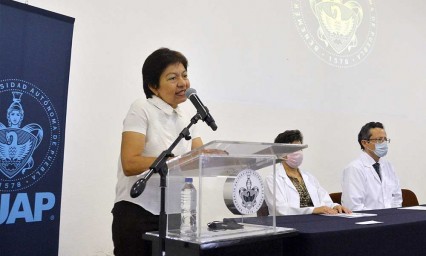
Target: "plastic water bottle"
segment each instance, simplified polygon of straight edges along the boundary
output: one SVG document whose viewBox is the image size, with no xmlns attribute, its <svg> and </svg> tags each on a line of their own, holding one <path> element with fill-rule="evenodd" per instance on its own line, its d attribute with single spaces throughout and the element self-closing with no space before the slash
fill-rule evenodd
<svg viewBox="0 0 426 256">
<path fill-rule="evenodd" d="M 185 178 L 185 184 L 181 191 L 181 222 L 180 231 L 181 235 L 186 236 L 190 236 L 195 235 L 196 229 L 196 204 L 197 200 L 196 199 L 197 193 L 195 188 L 193 184 L 193 178 Z"/>
</svg>

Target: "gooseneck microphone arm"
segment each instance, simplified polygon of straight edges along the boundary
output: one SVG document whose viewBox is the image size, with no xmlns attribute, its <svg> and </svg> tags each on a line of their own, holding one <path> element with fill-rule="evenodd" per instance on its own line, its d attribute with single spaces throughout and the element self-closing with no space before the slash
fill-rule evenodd
<svg viewBox="0 0 426 256">
<path fill-rule="evenodd" d="M 160 211 L 159 220 L 159 248 L 158 252 L 159 256 L 162 256 L 165 249 L 165 243 L 167 223 L 167 216 L 165 210 L 165 191 L 167 186 L 166 179 L 168 172 L 167 164 L 166 164 L 168 157 L 173 157 L 172 151 L 181 140 L 183 138 L 190 140 L 191 138 L 189 130 L 190 127 L 198 122 L 202 118 L 198 112 L 191 120 L 189 125 L 182 130 L 178 137 L 167 150 L 163 151 L 153 163 L 145 175 L 133 184 L 129 195 L 133 198 L 140 196 L 143 192 L 145 188 L 147 182 L 153 173 L 159 173 L 160 177 L 161 199 Z"/>
</svg>

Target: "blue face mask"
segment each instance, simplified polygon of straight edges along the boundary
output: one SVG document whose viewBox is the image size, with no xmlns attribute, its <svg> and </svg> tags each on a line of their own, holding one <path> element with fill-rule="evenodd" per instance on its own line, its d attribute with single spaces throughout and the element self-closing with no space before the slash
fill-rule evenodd
<svg viewBox="0 0 426 256">
<path fill-rule="evenodd" d="M 386 156 L 386 155 L 388 151 L 388 144 L 385 140 L 384 142 L 375 144 L 375 150 L 373 151 L 378 157 L 382 157 Z"/>
</svg>

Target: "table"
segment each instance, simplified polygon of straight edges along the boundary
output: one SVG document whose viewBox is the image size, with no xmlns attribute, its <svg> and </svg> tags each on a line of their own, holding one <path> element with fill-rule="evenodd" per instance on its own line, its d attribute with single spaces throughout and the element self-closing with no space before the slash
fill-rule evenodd
<svg viewBox="0 0 426 256">
<path fill-rule="evenodd" d="M 394 208 L 381 210 L 363 211 L 367 213 L 376 213 L 378 216 L 348 219 L 348 218 L 313 215 L 281 216 L 277 217 L 277 227 L 283 227 L 294 228 L 299 231 L 298 236 L 293 237 L 289 237 L 282 239 L 283 247 L 282 255 L 316 255 L 339 256 L 343 255 L 354 256 L 360 255 L 364 256 L 369 255 L 374 256 L 411 255 L 426 255 L 426 211 L 417 210 L 399 209 Z M 269 217 L 261 217 L 259 218 L 251 218 L 245 221 L 255 224 L 261 222 L 271 221 Z M 359 225 L 354 223 L 369 220 L 384 222 L 380 224 L 368 225 Z"/>
<path fill-rule="evenodd" d="M 243 237 L 235 237 L 231 239 L 225 239 L 200 243 L 175 239 L 168 237 L 165 241 L 165 247 L 166 255 L 175 256 L 196 256 L 200 255 L 205 256 L 231 256 L 235 255 L 252 256 L 281 256 L 284 249 L 282 244 L 283 239 L 297 235 L 297 231 L 288 229 L 281 232 Z M 152 256 L 158 256 L 158 232 L 151 232 L 143 235 L 144 240 L 151 241 L 152 247 Z"/>
</svg>

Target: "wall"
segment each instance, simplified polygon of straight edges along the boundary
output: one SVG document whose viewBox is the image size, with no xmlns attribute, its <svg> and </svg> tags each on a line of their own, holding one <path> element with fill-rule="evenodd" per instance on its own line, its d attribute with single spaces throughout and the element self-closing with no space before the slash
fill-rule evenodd
<svg viewBox="0 0 426 256">
<path fill-rule="evenodd" d="M 219 129 L 214 133 L 204 124 L 199 125 L 205 142 L 217 140 L 272 142 L 277 134 L 287 129 L 299 129 L 304 133 L 307 149 L 302 167 L 312 172 L 329 192 L 340 191 L 340 177 L 342 169 L 360 153 L 356 137 L 362 125 L 370 121 L 380 121 L 385 124 L 388 137 L 392 139 L 388 159 L 392 161 L 401 180 L 402 187 L 411 189 L 417 193 L 420 202 L 426 202 L 426 189 L 422 182 L 424 164 L 421 160 L 426 151 L 424 133 L 426 126 L 425 107 L 425 45 L 426 3 L 420 0 L 404 1 L 390 0 L 373 2 L 375 9 L 364 9 L 364 18 L 359 31 L 359 44 L 365 42 L 365 29 L 371 29 L 371 13 L 375 13 L 375 35 L 364 59 L 352 67 L 341 68 L 325 63 L 302 37 L 294 20 L 294 7 L 299 1 L 249 1 L 235 0 L 197 1 L 193 0 L 171 1 L 95 1 L 74 0 L 70 1 L 32 0 L 29 4 L 76 18 L 73 46 L 67 122 L 60 245 L 60 255 L 112 255 L 112 244 L 110 230 L 117 162 L 120 145 L 122 121 L 130 104 L 136 97 L 143 96 L 141 81 L 141 65 L 149 53 L 162 46 L 182 51 L 188 58 L 191 83 L 216 119 Z M 318 24 L 306 8 L 303 13 L 312 30 Z"/>
</svg>

